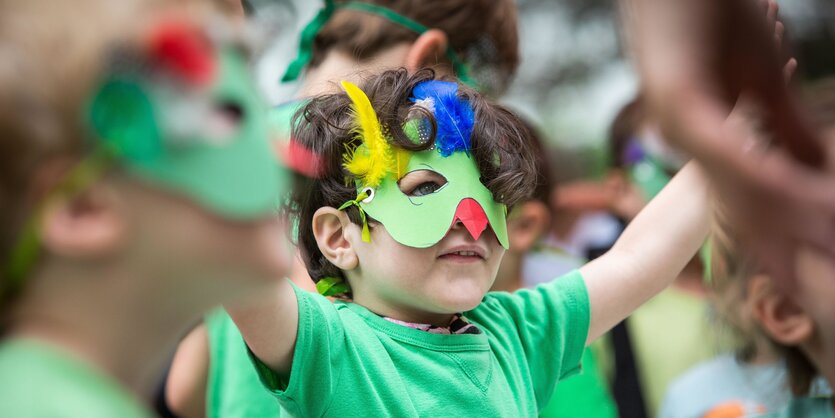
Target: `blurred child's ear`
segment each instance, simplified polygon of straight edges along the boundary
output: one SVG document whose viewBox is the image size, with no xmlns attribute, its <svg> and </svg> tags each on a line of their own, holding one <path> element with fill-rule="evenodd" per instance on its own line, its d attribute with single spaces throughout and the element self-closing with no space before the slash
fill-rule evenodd
<svg viewBox="0 0 835 418">
<path fill-rule="evenodd" d="M 756 275 L 750 279 L 748 288 L 750 301 L 754 318 L 759 323 L 766 335 L 778 343 L 787 346 L 796 346 L 808 340 L 812 336 L 814 329 L 814 324 L 813 320 L 796 301 L 775 285 L 770 277 L 763 275 Z"/>
<path fill-rule="evenodd" d="M 117 248 L 124 239 L 126 228 L 125 212 L 120 209 L 120 200 L 111 185 L 105 182 L 97 182 L 75 196 L 62 196 L 52 199 L 43 214 L 40 233 L 42 243 L 48 252 L 58 256 L 74 258 L 81 257 L 93 257 L 105 254 Z"/>
<path fill-rule="evenodd" d="M 519 253 L 524 253 L 530 250 L 548 230 L 550 226 L 551 218 L 549 208 L 543 203 L 539 201 L 534 200 L 525 202 L 514 207 L 512 212 L 508 219 L 508 235 L 510 246 L 510 250 Z"/>
<path fill-rule="evenodd" d="M 433 67 L 440 62 L 445 59 L 445 55 L 448 44 L 448 38 L 445 32 L 438 29 L 430 29 L 420 35 L 411 46 L 406 57 L 405 66 L 409 72 L 413 72 L 425 67 Z"/>
<path fill-rule="evenodd" d="M 341 270 L 347 271 L 356 268 L 358 264 L 358 258 L 350 240 L 346 236 L 346 229 L 352 224 L 346 213 L 331 207 L 321 207 L 314 213 L 312 221 L 314 237 L 320 250 L 327 260 Z"/>
</svg>

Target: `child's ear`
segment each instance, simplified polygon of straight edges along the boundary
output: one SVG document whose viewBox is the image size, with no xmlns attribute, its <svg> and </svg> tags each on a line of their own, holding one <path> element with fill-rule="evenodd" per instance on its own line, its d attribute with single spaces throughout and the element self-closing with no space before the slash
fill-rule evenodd
<svg viewBox="0 0 835 418">
<path fill-rule="evenodd" d="M 550 225 L 550 213 L 548 207 L 540 201 L 532 200 L 523 203 L 515 207 L 508 219 L 508 235 L 510 246 L 510 250 L 519 253 L 527 252 L 540 238 L 548 229 Z"/>
<path fill-rule="evenodd" d="M 314 213 L 313 220 L 313 233 L 319 248 L 323 255 L 333 264 L 341 270 L 351 270 L 357 267 L 358 263 L 358 258 L 350 240 L 347 238 L 346 229 L 351 223 L 346 213 L 331 207 L 321 207 Z"/>
<path fill-rule="evenodd" d="M 411 46 L 406 57 L 405 66 L 409 72 L 413 72 L 424 67 L 434 67 L 445 58 L 445 54 L 448 44 L 448 37 L 444 32 L 438 29 L 430 29 L 420 35 Z"/>
<path fill-rule="evenodd" d="M 756 275 L 750 279 L 748 290 L 753 316 L 770 338 L 783 345 L 790 346 L 796 346 L 808 340 L 814 332 L 814 323 L 811 317 L 789 295 L 777 288 L 770 277 L 763 275 Z"/>
<path fill-rule="evenodd" d="M 107 182 L 97 182 L 80 193 L 74 196 L 60 197 L 53 199 L 45 210 L 41 222 L 40 234 L 42 243 L 49 253 L 64 257 L 93 257 L 107 253 L 118 247 L 125 240 L 126 222 L 125 212 L 121 210 L 118 195 Z"/>
</svg>

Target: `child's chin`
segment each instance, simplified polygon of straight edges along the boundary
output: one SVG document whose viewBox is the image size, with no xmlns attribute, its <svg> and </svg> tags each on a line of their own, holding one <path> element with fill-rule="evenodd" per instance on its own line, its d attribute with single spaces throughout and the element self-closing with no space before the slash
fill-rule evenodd
<svg viewBox="0 0 835 418">
<path fill-rule="evenodd" d="M 457 313 L 469 311 L 473 309 L 479 305 L 485 293 L 479 293 L 473 294 L 453 294 L 451 293 L 444 296 L 443 300 L 439 301 L 444 308 L 444 310 L 450 313 Z"/>
</svg>

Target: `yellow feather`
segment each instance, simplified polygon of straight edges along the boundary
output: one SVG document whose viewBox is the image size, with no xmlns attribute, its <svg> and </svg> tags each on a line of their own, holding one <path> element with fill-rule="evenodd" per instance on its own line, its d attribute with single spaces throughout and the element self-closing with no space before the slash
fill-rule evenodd
<svg viewBox="0 0 835 418">
<path fill-rule="evenodd" d="M 409 161 L 412 153 L 404 149 L 400 148 L 395 148 L 394 152 L 395 166 L 396 167 L 395 174 L 397 179 L 401 179 L 406 173 L 408 166 Z"/>
<path fill-rule="evenodd" d="M 393 171 L 394 161 L 392 149 L 385 137 L 376 114 L 368 98 L 361 89 L 347 81 L 342 81 L 341 84 L 352 102 L 352 110 L 354 119 L 352 131 L 363 144 L 345 156 L 343 166 L 351 173 L 361 180 L 365 186 L 377 187 L 387 174 Z"/>
</svg>

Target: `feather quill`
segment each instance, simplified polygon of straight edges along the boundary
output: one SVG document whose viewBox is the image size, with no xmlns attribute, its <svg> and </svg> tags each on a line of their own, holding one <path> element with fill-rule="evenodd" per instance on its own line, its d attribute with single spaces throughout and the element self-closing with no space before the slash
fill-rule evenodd
<svg viewBox="0 0 835 418">
<path fill-rule="evenodd" d="M 361 141 L 361 145 L 353 149 L 346 150 L 343 160 L 343 166 L 366 186 L 376 188 L 389 172 L 393 171 L 395 161 L 391 146 L 386 139 L 376 114 L 368 98 L 363 91 L 347 80 L 340 83 L 353 103 L 351 109 L 353 116 L 352 133 Z"/>
</svg>

